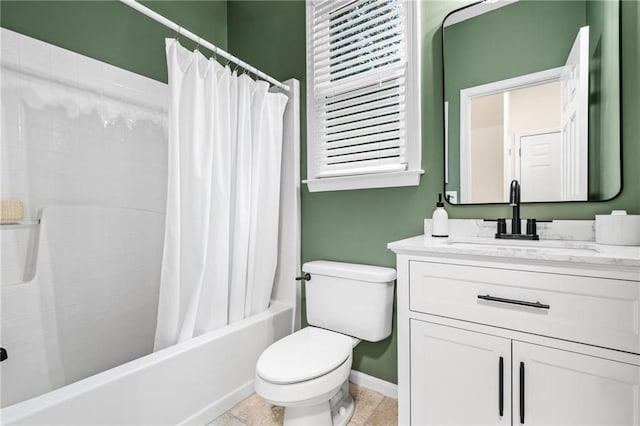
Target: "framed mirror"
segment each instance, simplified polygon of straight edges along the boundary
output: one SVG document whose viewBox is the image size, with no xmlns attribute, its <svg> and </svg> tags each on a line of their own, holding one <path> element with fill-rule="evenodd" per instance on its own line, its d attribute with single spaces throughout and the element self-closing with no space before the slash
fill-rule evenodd
<svg viewBox="0 0 640 426">
<path fill-rule="evenodd" d="M 448 15 L 443 22 L 443 54 L 445 138 L 445 193 L 452 204 L 508 203 L 509 183 L 514 179 L 520 182 L 522 202 L 596 201 L 614 198 L 621 190 L 620 78 L 620 29 L 619 2 L 608 0 L 487 0 L 457 10 Z"/>
</svg>

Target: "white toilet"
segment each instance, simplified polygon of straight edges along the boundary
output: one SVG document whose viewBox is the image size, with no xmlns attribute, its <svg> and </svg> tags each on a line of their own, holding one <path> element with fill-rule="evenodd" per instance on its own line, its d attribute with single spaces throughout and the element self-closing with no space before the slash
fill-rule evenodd
<svg viewBox="0 0 640 426">
<path fill-rule="evenodd" d="M 391 334 L 394 285 L 396 274 L 394 269 L 374 266 L 314 260 L 303 265 L 303 271 L 310 274 L 311 278 L 306 282 L 306 307 L 309 326 L 274 343 L 263 352 L 256 365 L 255 390 L 262 398 L 271 403 L 285 407 L 284 425 L 346 425 L 354 412 L 354 402 L 348 391 L 348 378 L 352 363 L 352 350 L 362 339 L 373 342 L 382 340 Z"/>
</svg>

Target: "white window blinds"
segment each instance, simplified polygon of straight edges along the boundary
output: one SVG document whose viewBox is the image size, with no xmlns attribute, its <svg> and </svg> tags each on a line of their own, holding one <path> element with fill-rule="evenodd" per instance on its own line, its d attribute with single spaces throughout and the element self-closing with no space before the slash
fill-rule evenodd
<svg viewBox="0 0 640 426">
<path fill-rule="evenodd" d="M 399 0 L 319 0 L 307 4 L 308 94 L 309 98 L 308 167 L 310 179 L 319 179 L 407 170 L 407 123 L 406 102 L 408 58 L 407 51 L 407 2 Z"/>
</svg>

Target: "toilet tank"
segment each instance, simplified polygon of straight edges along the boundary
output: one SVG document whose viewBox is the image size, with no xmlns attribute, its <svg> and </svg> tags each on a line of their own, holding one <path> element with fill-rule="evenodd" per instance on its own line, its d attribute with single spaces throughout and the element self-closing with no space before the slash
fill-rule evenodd
<svg viewBox="0 0 640 426">
<path fill-rule="evenodd" d="M 311 274 L 311 279 L 306 282 L 306 308 L 308 324 L 373 342 L 382 340 L 391 334 L 394 287 L 396 276 L 396 269 L 367 265 L 325 261 L 314 261 L 303 264 L 303 272 Z"/>
</svg>

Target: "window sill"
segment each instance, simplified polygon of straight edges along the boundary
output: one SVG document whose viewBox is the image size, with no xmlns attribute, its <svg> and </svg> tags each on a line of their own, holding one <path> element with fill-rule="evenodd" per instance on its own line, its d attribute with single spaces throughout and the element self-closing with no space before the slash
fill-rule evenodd
<svg viewBox="0 0 640 426">
<path fill-rule="evenodd" d="M 424 174 L 424 170 L 409 170 L 407 171 L 347 176 L 317 179 L 308 179 L 302 181 L 307 185 L 310 192 L 332 191 L 362 189 L 410 186 L 419 186 L 420 176 Z"/>
</svg>

